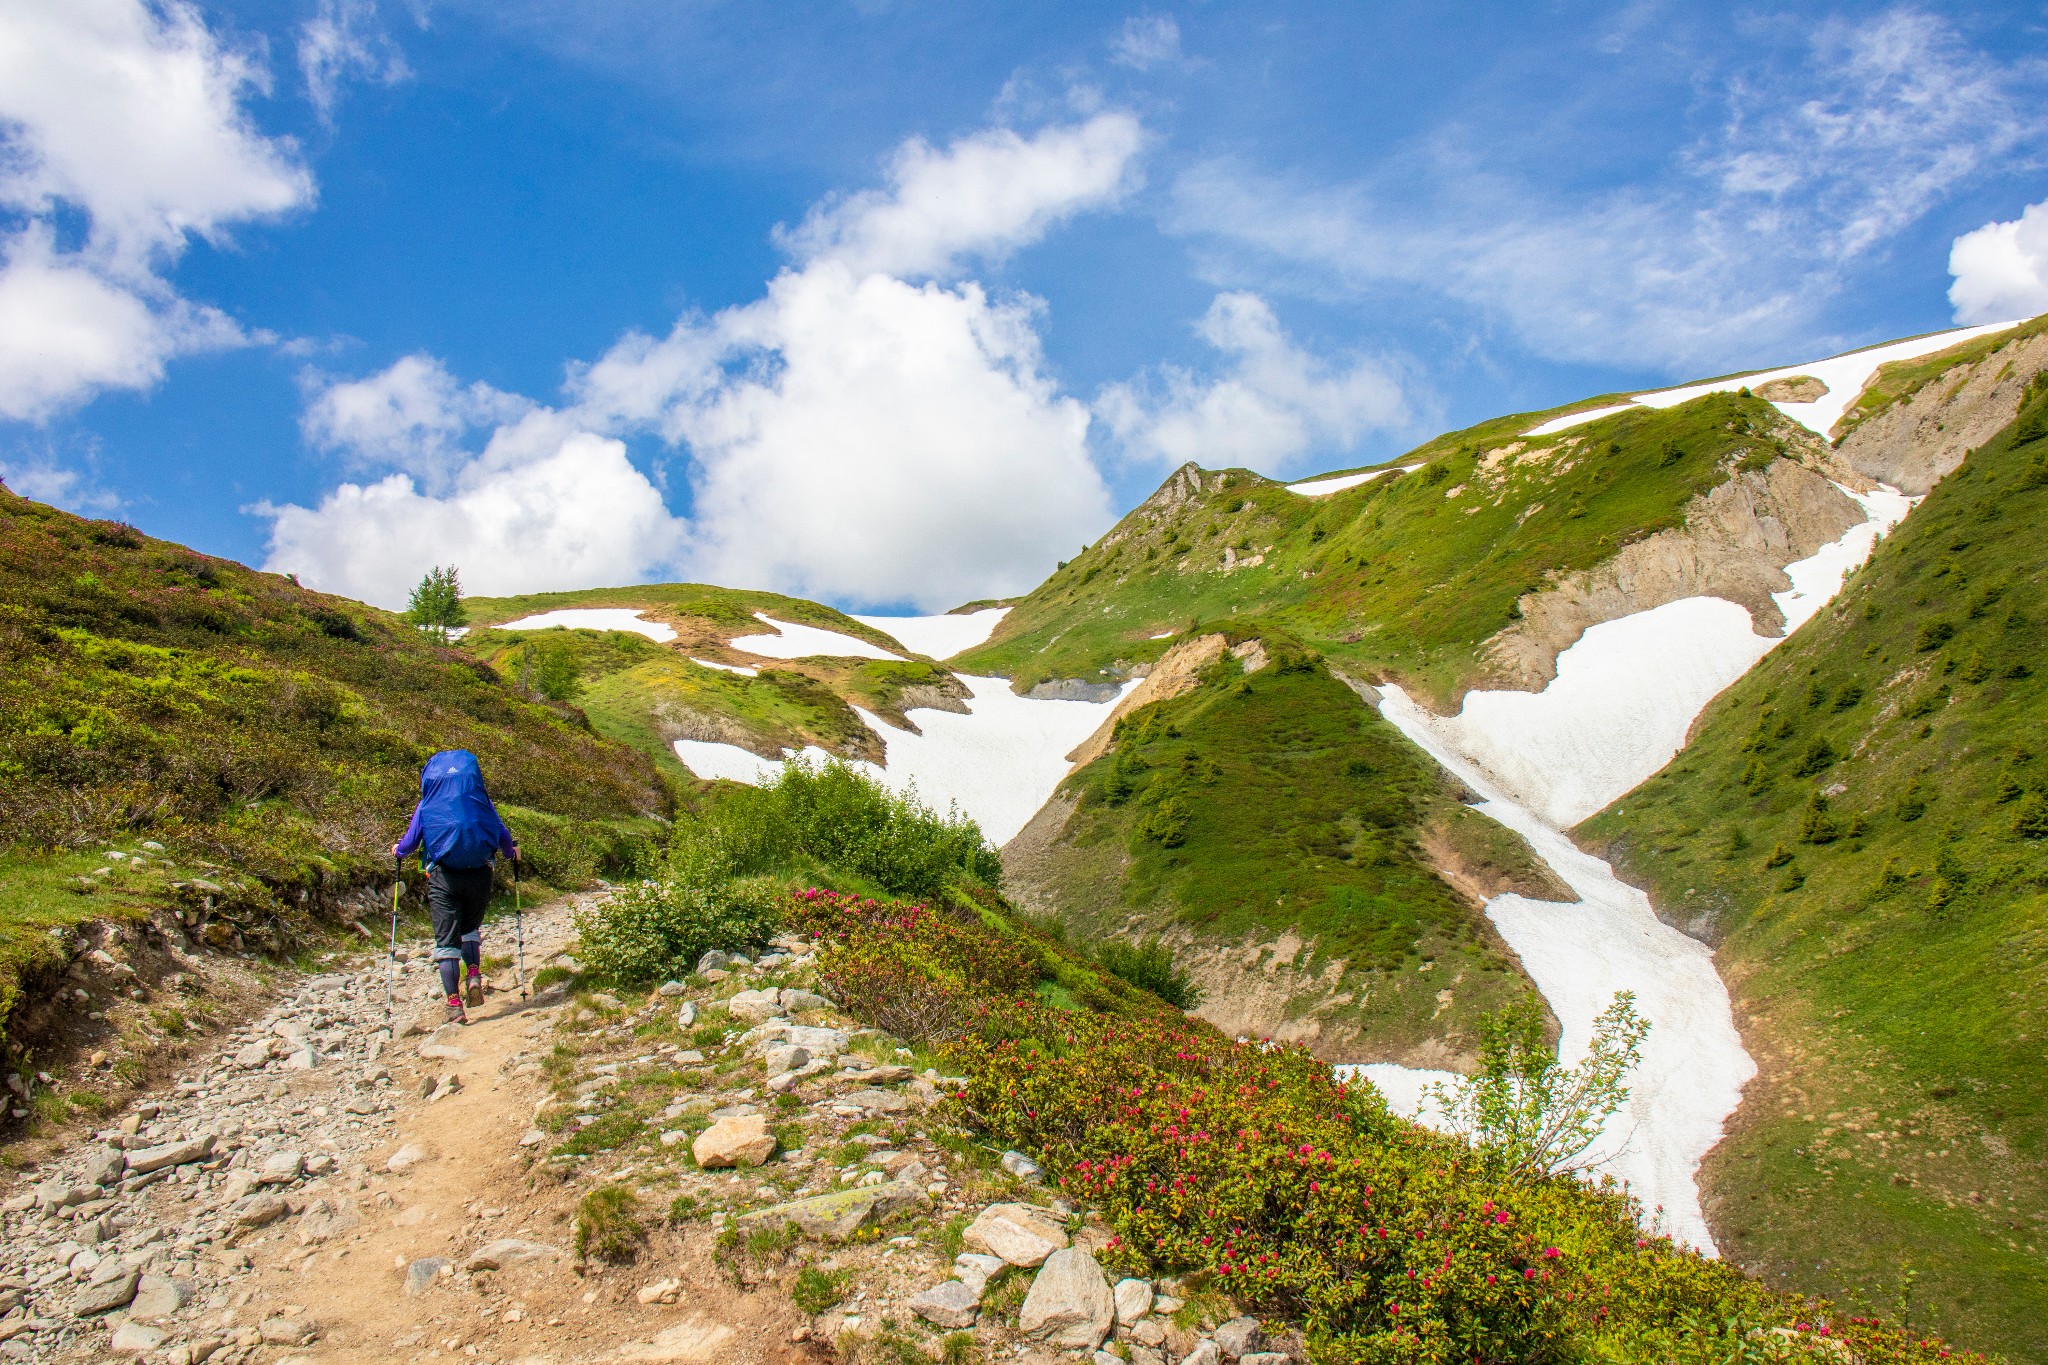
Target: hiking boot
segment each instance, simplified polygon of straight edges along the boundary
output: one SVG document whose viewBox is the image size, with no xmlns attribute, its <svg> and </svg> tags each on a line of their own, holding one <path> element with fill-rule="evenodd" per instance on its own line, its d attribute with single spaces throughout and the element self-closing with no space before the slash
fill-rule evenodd
<svg viewBox="0 0 2048 1365">
<path fill-rule="evenodd" d="M 469 1023 L 463 999 L 460 995 L 449 995 L 446 1001 L 448 1023 L 465 1025 Z"/>
<path fill-rule="evenodd" d="M 483 977 L 479 969 L 473 967 L 468 970 L 466 979 L 465 998 L 468 1005 L 474 1007 L 481 1007 L 485 1001 L 486 989 Z"/>
</svg>

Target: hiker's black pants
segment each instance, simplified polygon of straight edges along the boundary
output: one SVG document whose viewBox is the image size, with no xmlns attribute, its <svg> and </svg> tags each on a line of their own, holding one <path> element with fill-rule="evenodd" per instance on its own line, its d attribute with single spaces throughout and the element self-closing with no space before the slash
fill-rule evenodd
<svg viewBox="0 0 2048 1365">
<path fill-rule="evenodd" d="M 479 968 L 481 957 L 481 927 L 492 890 L 492 871 L 489 865 L 478 868 L 453 868 L 437 864 L 428 872 L 427 889 L 434 938 L 433 959 L 440 970 L 447 993 L 454 994 L 453 982 L 460 963 Z"/>
</svg>

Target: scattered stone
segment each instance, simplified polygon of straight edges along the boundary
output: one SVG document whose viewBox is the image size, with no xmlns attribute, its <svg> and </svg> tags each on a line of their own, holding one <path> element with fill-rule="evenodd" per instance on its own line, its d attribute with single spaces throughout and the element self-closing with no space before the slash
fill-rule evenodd
<svg viewBox="0 0 2048 1365">
<path fill-rule="evenodd" d="M 406 1144 L 385 1161 L 385 1169 L 394 1174 L 403 1174 L 424 1161 L 430 1159 L 430 1155 L 425 1148 L 417 1144 Z"/>
<path fill-rule="evenodd" d="M 1290 1357 L 1283 1352 L 1257 1352 L 1246 1354 L 1240 1358 L 1239 1365 L 1290 1365 Z"/>
<path fill-rule="evenodd" d="M 1167 1323 L 1157 1316 L 1148 1316 L 1137 1321 L 1130 1329 L 1131 1340 L 1138 1345 L 1156 1349 L 1165 1343 L 1167 1336 Z"/>
<path fill-rule="evenodd" d="M 867 1227 L 903 1209 L 924 1207 L 930 1203 L 929 1197 L 915 1186 L 897 1182 L 843 1190 L 780 1204 L 742 1214 L 740 1223 L 788 1223 L 807 1235 L 834 1242 L 847 1242 Z"/>
<path fill-rule="evenodd" d="M 706 952 L 700 957 L 696 965 L 696 973 L 703 974 L 713 970 L 727 968 L 733 960 L 732 955 L 720 950 L 713 949 Z"/>
<path fill-rule="evenodd" d="M 140 1279 L 139 1272 L 126 1270 L 109 1279 L 99 1283 L 90 1283 L 74 1296 L 70 1304 L 70 1311 L 74 1316 L 85 1317 L 107 1312 L 126 1306 L 134 1298 Z"/>
<path fill-rule="evenodd" d="M 964 1232 L 963 1241 L 966 1246 L 1001 1258 L 1009 1264 L 1027 1268 L 1042 1265 L 1051 1254 L 1068 1246 L 1069 1238 L 1063 1226 L 1052 1215 L 1030 1206 L 1012 1203 L 999 1203 L 987 1207 Z"/>
<path fill-rule="evenodd" d="M 122 1152 L 109 1149 L 95 1155 L 88 1160 L 84 1172 L 86 1180 L 95 1185 L 104 1187 L 117 1183 L 125 1171 L 127 1160 Z"/>
<path fill-rule="evenodd" d="M 905 1304 L 912 1312 L 942 1329 L 956 1330 L 972 1327 L 977 1316 L 980 1294 L 978 1289 L 956 1279 L 932 1287 L 908 1299 Z"/>
<path fill-rule="evenodd" d="M 1221 1352 L 1213 1340 L 1203 1338 L 1181 1359 L 1181 1365 L 1220 1365 L 1222 1358 Z"/>
<path fill-rule="evenodd" d="M 1149 1281 L 1133 1278 L 1127 1278 L 1117 1282 L 1113 1287 L 1117 1321 L 1120 1325 L 1131 1326 L 1150 1311 L 1154 1298 L 1153 1288 Z"/>
<path fill-rule="evenodd" d="M 1264 1342 L 1264 1336 L 1257 1319 L 1246 1315 L 1224 1322 L 1213 1334 L 1219 1349 L 1226 1358 L 1234 1360 L 1259 1351 Z"/>
<path fill-rule="evenodd" d="M 342 975 L 328 974 L 311 977 L 305 984 L 307 988 L 313 991 L 323 993 L 343 990 L 348 982 L 348 978 Z"/>
<path fill-rule="evenodd" d="M 696 1138 L 692 1145 L 692 1154 L 700 1168 L 711 1169 L 738 1166 L 752 1167 L 762 1165 L 775 1150 L 775 1138 L 768 1131 L 764 1114 L 720 1118 L 714 1125 Z"/>
<path fill-rule="evenodd" d="M 565 1258 L 566 1252 L 552 1245 L 519 1238 L 500 1238 L 487 1243 L 468 1258 L 463 1267 L 465 1271 L 500 1270 L 522 1265 L 557 1262 Z"/>
<path fill-rule="evenodd" d="M 247 1202 L 236 1216 L 235 1221 L 239 1226 L 252 1229 L 265 1227 L 284 1218 L 291 1211 L 285 1201 L 277 1196 L 265 1194 L 254 1197 Z"/>
<path fill-rule="evenodd" d="M 686 1002 L 679 1007 L 676 1017 L 678 1027 L 684 1029 L 692 1028 L 696 1023 L 698 1012 L 696 1005 L 690 1002 Z"/>
<path fill-rule="evenodd" d="M 260 1185 L 279 1185 L 291 1183 L 299 1178 L 306 1166 L 303 1154 L 293 1151 L 277 1152 L 264 1159 L 256 1177 L 256 1183 Z"/>
<path fill-rule="evenodd" d="M 957 1278 L 974 1290 L 978 1296 L 984 1291 L 988 1281 L 1008 1266 L 1001 1257 L 969 1252 L 964 1252 L 955 1257 L 954 1264 Z"/>
<path fill-rule="evenodd" d="M 440 1257 L 426 1257 L 413 1260 L 405 1269 L 404 1294 L 415 1298 L 431 1289 L 443 1270 L 450 1266 L 452 1262 Z"/>
<path fill-rule="evenodd" d="M 312 1070 L 318 1065 L 318 1055 L 310 1046 L 291 1051 L 285 1059 L 285 1067 L 289 1070 Z"/>
<path fill-rule="evenodd" d="M 782 1009 L 787 1013 L 792 1015 L 810 1010 L 828 1009 L 833 1007 L 833 1002 L 823 996 L 807 990 L 791 988 L 780 991 L 780 1001 Z"/>
<path fill-rule="evenodd" d="M 769 1048 L 765 1055 L 767 1069 L 772 1076 L 793 1072 L 809 1063 L 812 1059 L 810 1053 L 803 1048 L 788 1044 L 781 1044 Z"/>
<path fill-rule="evenodd" d="M 673 1303 L 677 1300 L 681 1287 L 681 1282 L 673 1277 L 651 1283 L 639 1289 L 635 1296 L 637 1302 L 644 1305 L 663 1303 Z"/>
<path fill-rule="evenodd" d="M 167 1333 L 160 1329 L 137 1322 L 131 1321 L 121 1325 L 113 1334 L 107 1347 L 115 1355 L 145 1355 L 160 1348 L 167 1338 Z"/>
<path fill-rule="evenodd" d="M 1115 1304 L 1110 1285 L 1095 1259 L 1085 1251 L 1069 1247 L 1048 1255 L 1020 1310 L 1019 1327 L 1024 1333 L 1064 1348 L 1092 1350 L 1106 1337 L 1115 1321 Z"/>
<path fill-rule="evenodd" d="M 735 1017 L 758 1023 L 762 1022 L 778 1014 L 780 1010 L 779 994 L 775 989 L 741 991 L 724 1001 L 726 1009 Z"/>
<path fill-rule="evenodd" d="M 1003 1153 L 1000 1160 L 1002 1168 L 1020 1180 L 1036 1181 L 1042 1176 L 1042 1167 L 1021 1151 L 1009 1150 Z"/>
<path fill-rule="evenodd" d="M 130 1319 L 152 1320 L 169 1317 L 182 1310 L 192 1297 L 193 1289 L 190 1281 L 146 1274 L 140 1277 L 136 1293 L 129 1306 Z"/>
<path fill-rule="evenodd" d="M 664 1362 L 685 1362 L 689 1365 L 709 1364 L 727 1358 L 725 1348 L 734 1335 L 733 1329 L 721 1323 L 709 1322 L 694 1314 L 689 1320 L 656 1334 L 650 1343 L 629 1343 L 618 1350 L 618 1358 L 629 1361 Z"/>
<path fill-rule="evenodd" d="M 210 1134 L 199 1138 L 155 1146 L 127 1153 L 127 1169 L 132 1174 L 141 1175 L 160 1169 L 182 1165 L 203 1160 L 212 1154 L 215 1139 Z"/>
<path fill-rule="evenodd" d="M 672 998 L 681 996 L 687 993 L 687 987 L 681 982 L 674 980 L 667 980 L 658 989 L 658 994 L 663 997 Z"/>
<path fill-rule="evenodd" d="M 255 1069 L 266 1065 L 270 1058 L 270 1046 L 267 1040 L 247 1044 L 236 1053 L 234 1059 L 235 1065 L 244 1069 Z"/>
<path fill-rule="evenodd" d="M 901 1094 L 875 1089 L 864 1089 L 849 1092 L 838 1097 L 838 1103 L 856 1107 L 869 1113 L 901 1113 L 911 1109 L 911 1101 Z"/>
<path fill-rule="evenodd" d="M 266 1344 L 281 1345 L 302 1345 L 310 1341 L 314 1335 L 313 1327 L 303 1320 L 281 1317 L 273 1317 L 264 1320 L 259 1327 L 261 1341 Z"/>
</svg>

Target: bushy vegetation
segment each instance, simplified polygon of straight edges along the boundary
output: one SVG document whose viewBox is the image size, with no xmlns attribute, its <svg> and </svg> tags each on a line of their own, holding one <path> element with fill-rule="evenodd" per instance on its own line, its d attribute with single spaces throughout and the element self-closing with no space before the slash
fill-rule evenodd
<svg viewBox="0 0 2048 1365">
<path fill-rule="evenodd" d="M 705 952 L 715 950 L 753 953 L 778 930 L 781 888 L 773 879 L 743 878 L 704 885 L 653 879 L 635 880 L 616 889 L 612 895 L 578 909 L 574 915 L 584 965 L 599 976 L 628 986 L 686 976 Z"/>
<path fill-rule="evenodd" d="M 1104 1256 L 1119 1271 L 1187 1276 L 1193 1288 L 1225 1292 L 1256 1314 L 1303 1324 L 1317 1360 L 1347 1362 L 1538 1362 L 1834 1358 L 1844 1348 L 1869 1365 L 1948 1358 L 1940 1343 L 1767 1289 L 1735 1269 L 1646 1234 L 1626 1193 L 1563 1175 L 1513 1172 L 1456 1138 L 1431 1133 L 1393 1117 L 1371 1087 L 1338 1085 L 1326 1066 L 1298 1048 L 1235 1043 L 1141 995 L 1112 1010 L 1060 1008 L 1041 989 L 1068 953 L 1047 941 L 1024 953 L 970 912 L 810 890 L 792 902 L 791 917 L 821 938 L 821 964 L 857 1017 L 943 1049 L 969 1078 L 951 1101 L 956 1115 L 992 1140 L 1034 1153 L 1068 1192 L 1100 1208 L 1115 1236 Z M 946 1003 L 908 1018 L 897 1006 L 911 989 Z"/>
<path fill-rule="evenodd" d="M 1094 955 L 1097 964 L 1113 975 L 1138 988 L 1148 991 L 1175 1008 L 1185 1011 L 1195 1009 L 1200 1003 L 1203 992 L 1176 960 L 1173 950 L 1154 936 L 1135 943 L 1121 939 L 1110 939 L 1099 946 Z"/>
<path fill-rule="evenodd" d="M 1580 830 L 1675 913 L 1709 925 L 1759 1067 L 1733 1131 L 1704 1168 L 1723 1251 L 1792 1285 L 1885 1302 L 1910 1267 L 1923 1317 L 1951 1333 L 2030 1361 L 2048 1360 L 2039 1328 L 2048 1301 L 2048 1076 L 2039 1052 L 2048 1031 L 2048 830 L 2036 814 L 2048 801 L 2048 666 L 2048 439 L 2048 387 L 2037 384 L 2014 426 L 1973 454 L 1882 544 L 1834 603 L 1713 703 L 1672 765 Z"/>
<path fill-rule="evenodd" d="M 637 1196 L 626 1185 L 608 1184 L 594 1189 L 578 1202 L 574 1222 L 574 1245 L 578 1256 L 613 1263 L 625 1263 L 635 1259 L 648 1234 Z"/>
</svg>

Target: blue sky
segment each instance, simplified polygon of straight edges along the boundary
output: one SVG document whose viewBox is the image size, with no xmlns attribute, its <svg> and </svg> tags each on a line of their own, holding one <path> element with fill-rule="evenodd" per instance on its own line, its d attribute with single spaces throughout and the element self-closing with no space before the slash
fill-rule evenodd
<svg viewBox="0 0 2048 1365">
<path fill-rule="evenodd" d="M 0 477 L 21 491 L 390 605 L 429 564 L 455 561 L 473 591 L 521 591 L 683 576 L 782 589 L 858 607 L 936 606 L 1026 589 L 1188 458 L 1287 476 L 1381 460 L 1446 427 L 1602 392 L 1799 359 L 1903 334 L 2048 310 L 2048 51 L 2039 7 L 1328 4 L 978 5 L 911 0 L 775 5 L 419 0 L 45 5 L 0 3 Z"/>
</svg>

